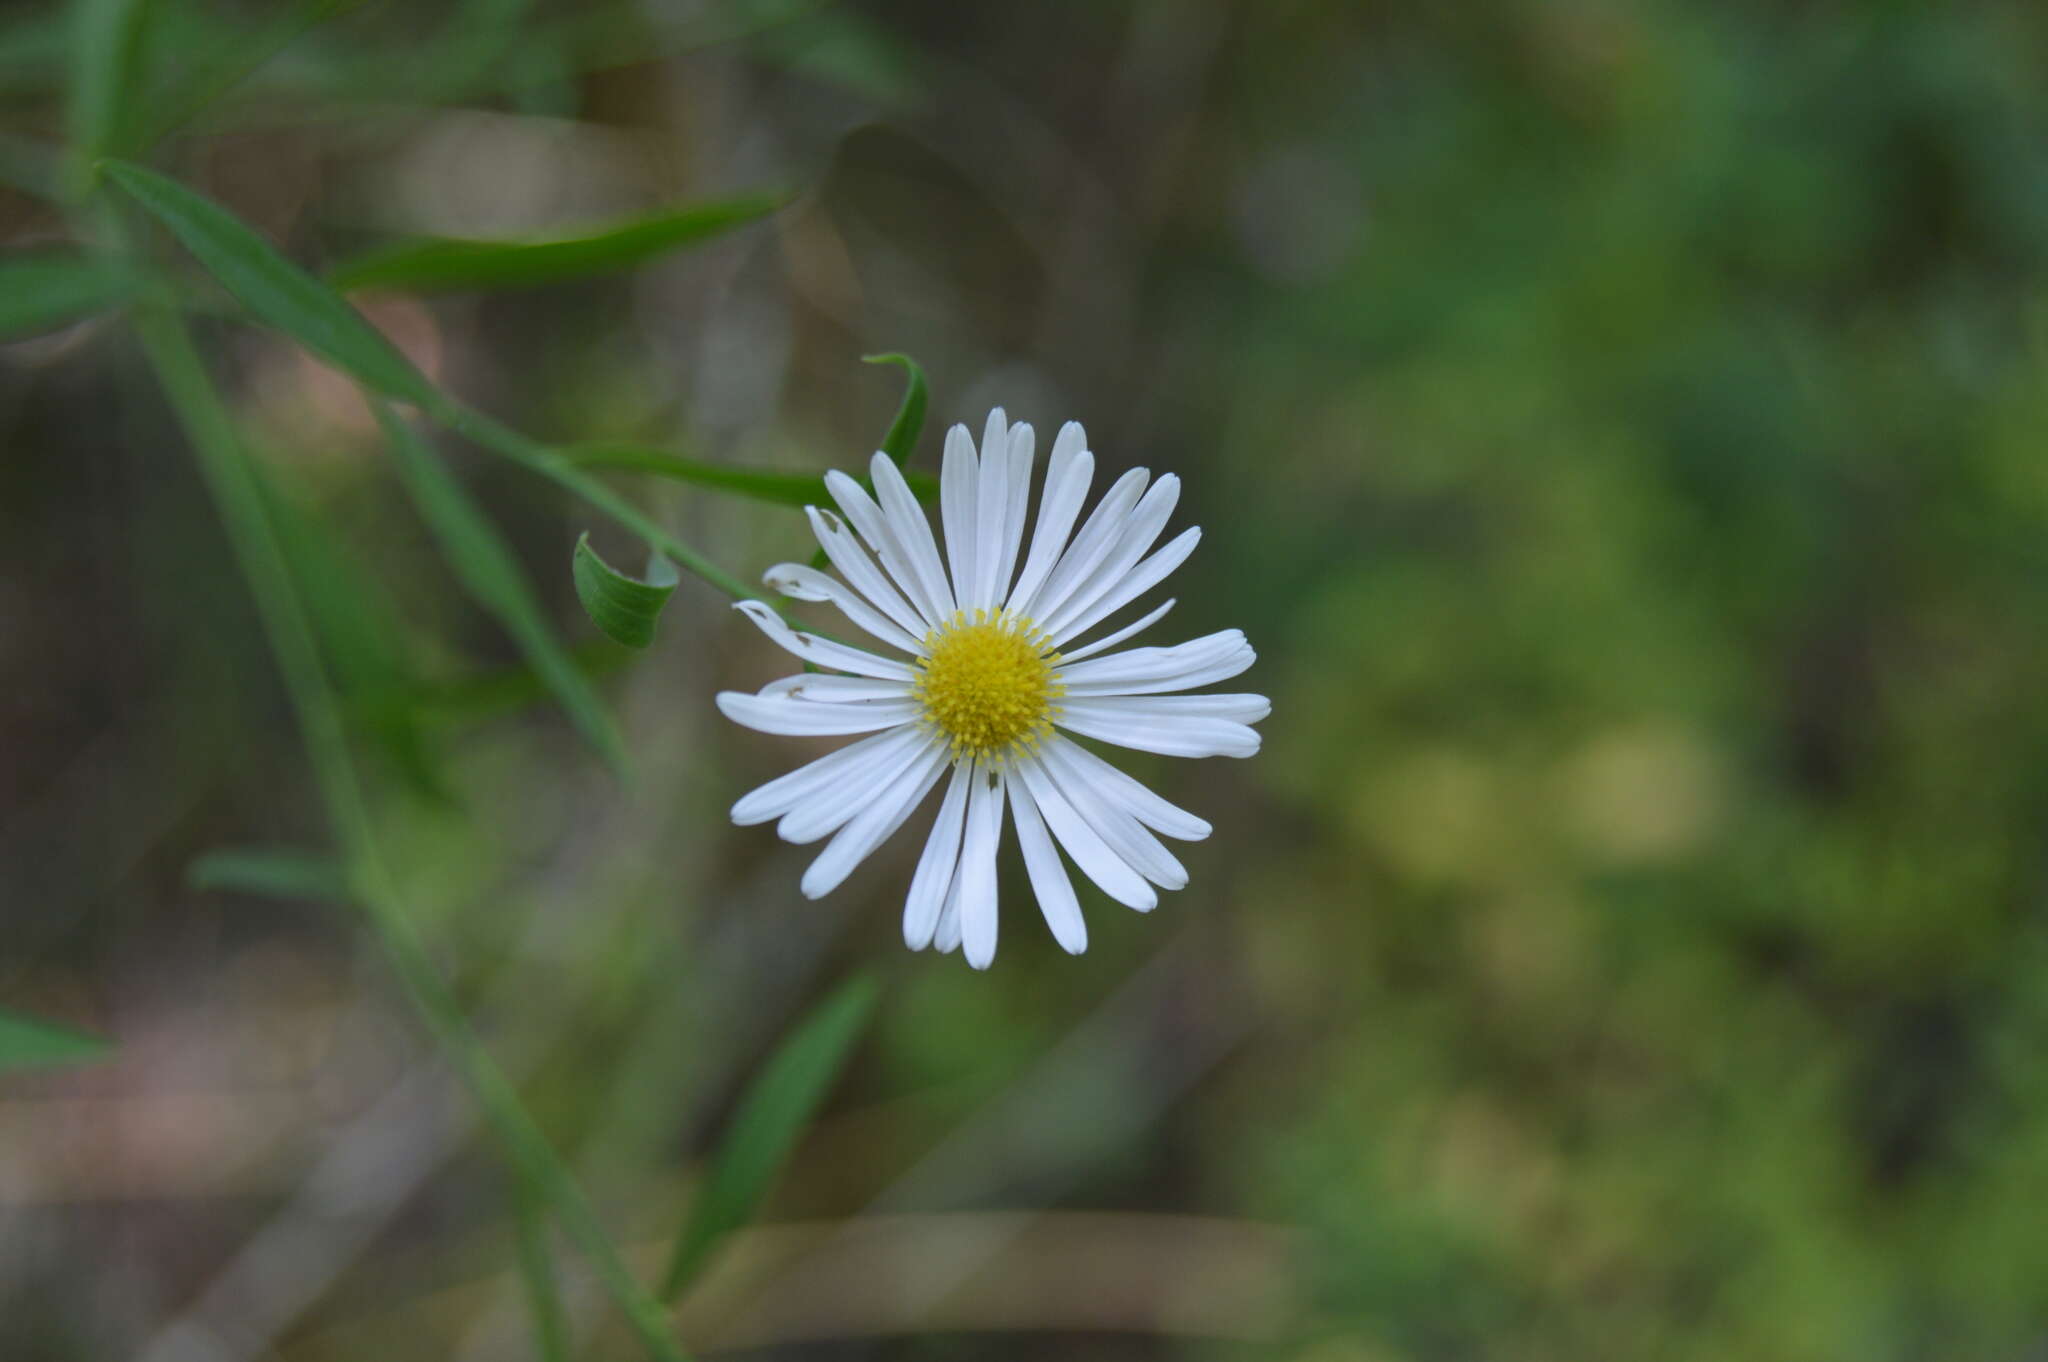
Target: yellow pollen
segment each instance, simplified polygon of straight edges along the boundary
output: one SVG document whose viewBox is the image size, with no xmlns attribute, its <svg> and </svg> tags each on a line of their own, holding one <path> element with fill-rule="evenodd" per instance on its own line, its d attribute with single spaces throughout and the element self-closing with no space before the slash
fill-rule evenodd
<svg viewBox="0 0 2048 1362">
<path fill-rule="evenodd" d="M 1055 699 L 1064 691 L 1053 679 L 1058 654 L 1050 652 L 1051 640 L 1036 631 L 1031 620 L 1005 611 L 957 611 L 952 618 L 926 635 L 914 690 L 923 705 L 927 720 L 949 739 L 954 757 L 972 757 L 999 763 L 1020 750 L 1029 751 L 1050 732 Z"/>
</svg>

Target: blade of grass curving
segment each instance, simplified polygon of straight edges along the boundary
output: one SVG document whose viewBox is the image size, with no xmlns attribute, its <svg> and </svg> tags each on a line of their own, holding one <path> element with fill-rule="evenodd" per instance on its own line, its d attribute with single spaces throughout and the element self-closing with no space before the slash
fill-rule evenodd
<svg viewBox="0 0 2048 1362">
<path fill-rule="evenodd" d="M 103 161 L 103 171 L 172 233 L 258 319 L 290 335 L 307 348 L 381 394 L 429 409 L 445 401 L 422 373 L 338 294 L 287 260 L 249 226 L 215 202 L 168 177 L 126 161 Z"/>
<path fill-rule="evenodd" d="M 0 1009 L 0 1072 L 83 1063 L 102 1057 L 111 1047 L 110 1042 L 47 1021 Z"/>
<path fill-rule="evenodd" d="M 341 903 L 348 902 L 347 880 L 341 866 L 329 855 L 286 848 L 228 848 L 205 853 L 188 864 L 185 878 L 188 886 L 200 890 L 221 890 L 290 899 L 302 899 Z"/>
<path fill-rule="evenodd" d="M 39 252 L 0 259 L 0 341 L 48 331 L 125 301 L 138 290 L 134 276 L 98 258 L 70 252 Z"/>
<path fill-rule="evenodd" d="M 70 167 L 70 191 L 81 198 L 92 186 L 94 164 L 102 157 L 120 150 L 129 93 L 140 87 L 137 68 L 145 10 L 143 0 L 78 0 L 71 12 L 68 131 L 73 160 Z"/>
<path fill-rule="evenodd" d="M 637 472 L 728 492 L 769 503 L 799 508 L 832 504 L 821 474 L 741 468 L 678 456 L 651 447 L 615 442 L 593 442 L 561 447 L 562 456 L 580 467 Z M 905 474 L 913 493 L 923 500 L 937 494 L 937 480 L 915 472 Z"/>
<path fill-rule="evenodd" d="M 928 404 L 928 388 L 924 373 L 919 365 L 907 355 L 893 352 L 864 356 L 863 362 L 871 364 L 893 364 L 905 369 L 907 376 L 906 390 L 898 411 L 879 448 L 901 469 L 914 449 L 925 420 Z"/>
<path fill-rule="evenodd" d="M 660 1295 L 673 1302 L 708 1259 L 721 1237 L 749 1220 L 829 1091 L 875 1003 L 878 990 L 872 977 L 861 974 L 840 987 L 806 1017 L 751 1082 L 671 1252 Z"/>
<path fill-rule="evenodd" d="M 420 291 L 530 287 L 628 269 L 664 253 L 699 243 L 766 216 L 788 201 L 787 194 L 763 192 L 733 197 L 643 217 L 586 235 L 528 242 L 500 242 L 438 238 L 402 243 L 344 263 L 330 272 L 328 282 L 343 292 L 379 287 Z"/>
<path fill-rule="evenodd" d="M 376 412 L 413 500 L 434 533 L 453 572 L 470 596 L 503 625 L 586 737 L 613 768 L 623 774 L 627 765 L 624 745 L 598 695 L 556 639 L 543 611 L 503 538 L 423 438 L 383 402 L 377 402 Z"/>
<path fill-rule="evenodd" d="M 345 856 L 351 890 L 397 980 L 438 1047 L 473 1095 L 516 1172 L 551 1206 L 650 1355 L 664 1362 L 689 1362 L 662 1307 L 626 1268 L 605 1228 L 465 1016 L 426 952 L 385 865 L 349 747 L 337 700 L 324 672 L 317 643 L 233 424 L 179 318 L 157 307 L 146 307 L 136 319 L 144 350 L 190 442 L 252 593 L 300 724 L 318 788 Z"/>
<path fill-rule="evenodd" d="M 651 644 L 658 615 L 674 591 L 678 578 L 675 566 L 657 554 L 653 555 L 646 580 L 635 579 L 614 569 L 590 546 L 587 533 L 580 536 L 573 555 L 572 574 L 578 597 L 594 623 L 609 637 L 629 647 L 646 648 Z"/>
</svg>

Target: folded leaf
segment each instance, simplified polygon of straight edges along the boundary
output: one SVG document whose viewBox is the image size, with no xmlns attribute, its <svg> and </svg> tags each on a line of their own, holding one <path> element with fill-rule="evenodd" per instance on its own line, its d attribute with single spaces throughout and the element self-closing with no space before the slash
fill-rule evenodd
<svg viewBox="0 0 2048 1362">
<path fill-rule="evenodd" d="M 645 648 L 652 642 L 656 620 L 679 582 L 676 566 L 658 554 L 651 555 L 647 581 L 639 580 L 617 571 L 604 561 L 590 545 L 587 532 L 579 538 L 574 554 L 572 572 L 577 593 L 587 613 L 605 634 L 628 647 Z"/>
</svg>

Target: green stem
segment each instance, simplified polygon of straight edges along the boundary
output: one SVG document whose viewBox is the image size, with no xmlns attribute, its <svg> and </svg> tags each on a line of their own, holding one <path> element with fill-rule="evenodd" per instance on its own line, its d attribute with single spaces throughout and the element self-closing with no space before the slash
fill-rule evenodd
<svg viewBox="0 0 2048 1362">
<path fill-rule="evenodd" d="M 479 1102 L 487 1123 L 504 1147 L 516 1173 L 560 1219 L 566 1231 L 585 1253 L 651 1355 L 663 1362 L 688 1362 L 663 1308 L 626 1269 L 601 1222 L 466 1019 L 402 907 L 375 840 L 368 806 L 354 767 L 339 705 L 326 676 L 312 626 L 290 577 L 285 556 L 232 422 L 179 318 L 158 306 L 138 308 L 136 322 L 145 350 L 192 445 L 259 611 L 304 736 L 315 777 L 345 858 L 352 898 L 361 905 L 393 972 L 436 1043 Z"/>
<path fill-rule="evenodd" d="M 516 1224 L 518 1265 L 532 1317 L 536 1342 L 542 1362 L 569 1362 L 568 1330 L 548 1241 L 548 1222 L 544 1203 L 525 1179 L 513 1178 Z"/>
</svg>

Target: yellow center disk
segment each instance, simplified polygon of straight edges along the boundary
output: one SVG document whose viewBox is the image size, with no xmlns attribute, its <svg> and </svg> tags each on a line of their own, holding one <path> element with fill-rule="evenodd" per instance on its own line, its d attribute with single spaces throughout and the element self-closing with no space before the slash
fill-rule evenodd
<svg viewBox="0 0 2048 1362">
<path fill-rule="evenodd" d="M 1063 690 L 1053 681 L 1058 655 L 1050 652 L 1050 640 L 1037 632 L 1028 618 L 976 609 L 970 618 L 964 610 L 927 634 L 914 689 L 931 723 L 949 738 L 954 757 L 974 757 L 997 763 L 1032 748 L 1050 732 L 1054 703 Z"/>
</svg>

